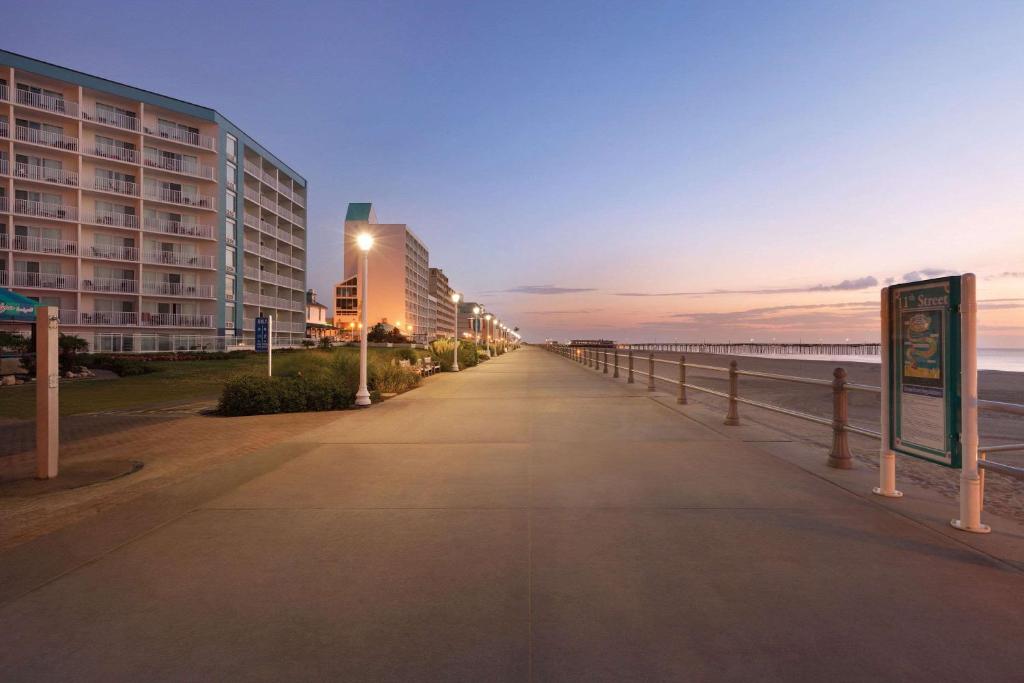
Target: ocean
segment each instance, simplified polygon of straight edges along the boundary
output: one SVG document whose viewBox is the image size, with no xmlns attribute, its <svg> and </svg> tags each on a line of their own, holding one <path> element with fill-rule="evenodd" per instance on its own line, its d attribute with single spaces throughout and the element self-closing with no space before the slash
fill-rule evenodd
<svg viewBox="0 0 1024 683">
<path fill-rule="evenodd" d="M 1024 349 L 1002 348 L 978 348 L 978 370 L 992 370 L 1024 373 Z M 868 363 L 880 363 L 880 357 L 876 355 L 840 355 L 818 354 L 734 354 L 769 358 L 832 361 Z"/>
</svg>

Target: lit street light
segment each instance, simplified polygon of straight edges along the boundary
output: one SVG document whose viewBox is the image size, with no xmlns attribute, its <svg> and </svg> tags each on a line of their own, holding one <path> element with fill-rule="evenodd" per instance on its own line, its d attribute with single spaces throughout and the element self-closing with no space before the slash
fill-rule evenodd
<svg viewBox="0 0 1024 683">
<path fill-rule="evenodd" d="M 456 293 L 452 293 L 451 298 L 455 306 L 455 330 L 454 339 L 455 345 L 452 372 L 459 372 L 458 359 L 458 354 L 460 343 L 458 327 L 458 303 L 461 298 L 460 294 Z"/>
<path fill-rule="evenodd" d="M 491 356 L 490 347 L 491 337 L 492 335 L 490 331 L 490 322 L 493 317 L 490 313 L 484 315 L 485 324 L 484 329 L 485 347 L 486 355 L 489 359 Z"/>
<path fill-rule="evenodd" d="M 361 233 L 356 240 L 358 248 L 363 252 L 362 273 L 360 278 L 361 286 L 361 326 L 360 349 L 360 372 L 359 387 L 355 397 L 355 405 L 363 407 L 371 405 L 371 400 L 367 385 L 367 359 L 368 351 L 367 298 L 368 272 L 368 253 L 373 245 L 373 238 L 371 234 Z"/>
</svg>

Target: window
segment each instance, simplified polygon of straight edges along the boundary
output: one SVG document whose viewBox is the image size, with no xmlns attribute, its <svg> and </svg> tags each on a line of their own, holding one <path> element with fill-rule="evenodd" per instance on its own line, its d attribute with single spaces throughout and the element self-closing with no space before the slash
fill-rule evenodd
<svg viewBox="0 0 1024 683">
<path fill-rule="evenodd" d="M 226 184 L 228 188 L 234 190 L 237 186 L 237 166 L 229 161 L 226 165 Z"/>
<path fill-rule="evenodd" d="M 226 146 L 225 153 L 228 160 L 235 161 L 237 158 L 237 140 L 232 134 L 226 134 Z"/>
<path fill-rule="evenodd" d="M 236 223 L 234 219 L 229 218 L 225 220 L 225 240 L 226 244 L 235 244 L 236 236 Z"/>
<path fill-rule="evenodd" d="M 225 253 L 225 268 L 227 273 L 234 273 L 236 268 L 236 250 L 232 247 L 227 247 Z"/>
<path fill-rule="evenodd" d="M 237 196 L 236 193 L 230 190 L 225 190 L 225 211 L 228 216 L 233 217 L 236 215 Z"/>
<path fill-rule="evenodd" d="M 235 305 L 231 303 L 227 303 L 225 306 L 225 328 L 232 331 L 235 327 Z"/>
<path fill-rule="evenodd" d="M 235 294 L 236 278 L 232 275 L 225 275 L 225 298 L 230 301 L 235 299 Z"/>
</svg>

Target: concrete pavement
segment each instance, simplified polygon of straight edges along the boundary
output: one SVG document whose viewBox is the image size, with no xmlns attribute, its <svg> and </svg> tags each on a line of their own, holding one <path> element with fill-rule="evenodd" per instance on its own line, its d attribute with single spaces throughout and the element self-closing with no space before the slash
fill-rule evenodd
<svg viewBox="0 0 1024 683">
<path fill-rule="evenodd" d="M 204 495 L 182 490 L 165 503 L 176 512 L 92 556 L 78 539 L 101 536 L 87 524 L 55 541 L 35 541 L 38 552 L 77 544 L 72 565 L 53 563 L 0 604 L 0 670 L 5 680 L 650 680 L 1014 680 L 1021 671 L 1015 647 L 1024 635 L 1024 575 L 1018 565 L 934 529 L 769 452 L 778 442 L 748 427 L 732 434 L 638 385 L 627 385 L 537 349 L 527 348 L 464 372 L 431 378 L 425 386 L 362 412 L 349 412 L 265 456 L 256 470 L 219 473 L 224 484 Z M 95 524 L 129 524 L 134 511 L 127 505 Z M 10 559 L 29 573 L 33 543 Z"/>
</svg>

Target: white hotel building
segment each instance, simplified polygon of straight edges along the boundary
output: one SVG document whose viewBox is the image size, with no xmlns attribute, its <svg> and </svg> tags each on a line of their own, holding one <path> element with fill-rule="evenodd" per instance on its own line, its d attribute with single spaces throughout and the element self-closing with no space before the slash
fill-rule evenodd
<svg viewBox="0 0 1024 683">
<path fill-rule="evenodd" d="M 215 110 L 0 50 L 0 285 L 60 309 L 61 330 L 86 338 L 92 351 L 129 351 L 207 349 L 252 342 L 255 317 L 272 314 L 278 344 L 299 343 L 305 332 L 307 181 Z"/>
</svg>

